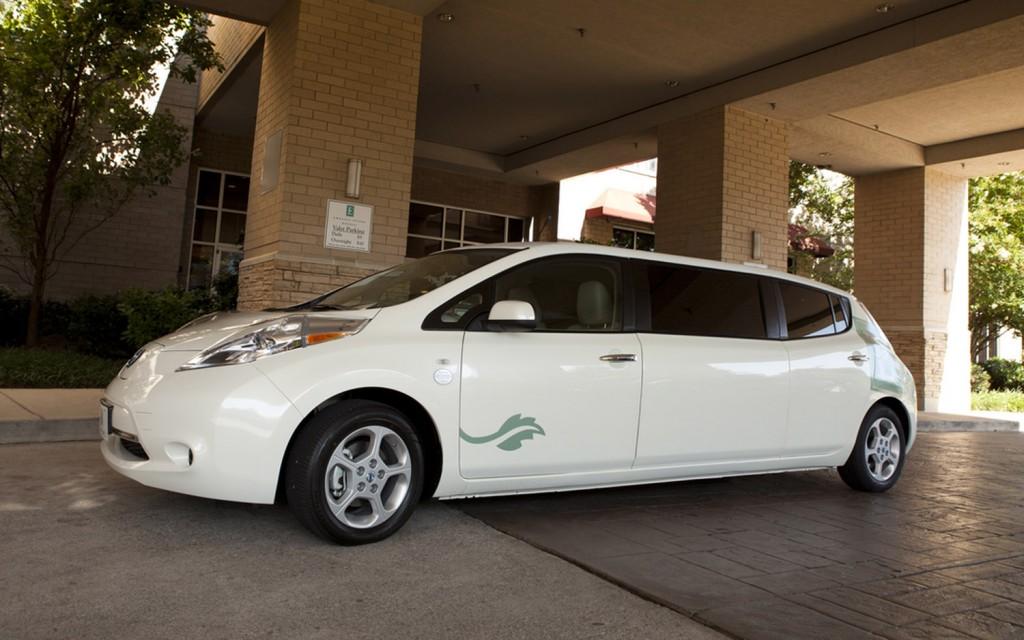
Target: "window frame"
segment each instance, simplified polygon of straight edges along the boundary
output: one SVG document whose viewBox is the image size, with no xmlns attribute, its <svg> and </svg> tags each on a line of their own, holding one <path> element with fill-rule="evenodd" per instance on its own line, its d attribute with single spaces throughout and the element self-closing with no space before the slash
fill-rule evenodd
<svg viewBox="0 0 1024 640">
<path fill-rule="evenodd" d="M 778 341 L 782 338 L 779 334 L 777 302 L 768 282 L 769 278 L 762 275 L 745 272 L 644 258 L 630 258 L 633 265 L 633 280 L 635 292 L 635 300 L 637 333 L 713 339 Z M 651 312 L 651 293 L 646 271 L 648 264 L 663 265 L 676 268 L 706 271 L 722 272 L 756 279 L 758 287 L 765 332 L 764 337 L 692 334 L 653 330 Z"/>
<path fill-rule="evenodd" d="M 637 248 L 639 234 L 644 234 L 656 239 L 656 235 L 653 229 L 648 231 L 619 225 L 613 225 L 612 229 L 613 237 L 612 241 L 614 244 L 614 235 L 616 231 L 626 232 L 631 233 L 633 238 L 631 247 L 619 247 L 619 245 L 612 245 L 618 248 L 626 248 L 638 251 L 651 252 L 655 252 L 654 247 L 650 250 L 643 250 Z"/>
<path fill-rule="evenodd" d="M 221 259 L 225 252 L 244 252 L 244 243 L 239 245 L 220 241 L 221 226 L 224 212 L 244 215 L 246 226 L 248 221 L 248 207 L 245 211 L 224 207 L 224 193 L 228 175 L 248 179 L 251 192 L 251 174 L 230 171 L 199 166 L 196 171 L 195 184 L 192 202 L 192 218 L 188 242 L 189 242 L 188 255 L 185 265 L 185 290 L 192 289 L 192 261 L 196 245 L 210 247 L 214 250 L 211 261 L 210 280 L 204 287 L 209 288 L 213 287 L 215 278 L 221 273 Z M 217 174 L 219 178 L 218 199 L 217 206 L 200 205 L 198 201 L 200 179 L 203 172 Z M 216 210 L 216 218 L 213 241 L 202 241 L 194 239 L 199 209 Z"/>
<path fill-rule="evenodd" d="M 538 257 L 518 263 L 470 287 L 451 297 L 428 313 L 421 324 L 421 329 L 427 331 L 488 331 L 484 322 L 488 313 L 495 303 L 497 280 L 517 270 L 545 261 L 552 263 L 588 261 L 607 264 L 612 263 L 618 264 L 620 271 L 621 303 L 620 316 L 620 330 L 614 331 L 533 330 L 523 333 L 590 335 L 628 334 L 637 332 L 636 321 L 636 295 L 633 283 L 631 259 L 590 253 L 571 253 Z M 478 312 L 465 314 L 458 323 L 446 324 L 441 322 L 441 317 L 445 311 L 461 299 L 478 291 L 482 293 L 484 300 Z"/>
<path fill-rule="evenodd" d="M 410 211 L 413 205 L 421 205 L 441 208 L 442 216 L 440 227 L 440 235 L 436 237 L 424 234 L 410 233 L 407 222 L 406 238 L 413 238 L 440 242 L 441 251 L 476 246 L 482 246 L 495 243 L 485 243 L 465 240 L 465 233 L 466 213 L 472 213 L 495 217 L 504 218 L 503 242 L 510 242 L 508 236 L 510 225 L 509 219 L 515 219 L 523 222 L 524 234 L 525 239 L 510 241 L 514 242 L 529 242 L 532 238 L 532 218 L 524 217 L 470 208 L 415 199 L 410 199 Z M 450 239 L 445 236 L 447 218 L 449 210 L 457 210 L 462 213 L 459 226 L 459 239 Z M 458 244 L 447 248 L 446 242 Z M 408 254 L 408 242 L 405 253 Z"/>
<path fill-rule="evenodd" d="M 778 323 L 781 339 L 788 341 L 823 339 L 843 335 L 851 331 L 853 326 L 852 309 L 852 304 L 848 296 L 839 294 L 811 285 L 775 277 L 770 277 L 774 284 L 775 297 L 778 313 Z M 811 290 L 825 296 L 829 301 L 829 307 L 832 314 L 834 329 L 838 328 L 835 310 L 832 300 L 836 299 L 843 308 L 847 316 L 847 327 L 842 331 L 837 331 L 831 334 L 812 336 L 789 337 L 788 332 L 788 326 L 781 286 L 782 284 Z"/>
</svg>

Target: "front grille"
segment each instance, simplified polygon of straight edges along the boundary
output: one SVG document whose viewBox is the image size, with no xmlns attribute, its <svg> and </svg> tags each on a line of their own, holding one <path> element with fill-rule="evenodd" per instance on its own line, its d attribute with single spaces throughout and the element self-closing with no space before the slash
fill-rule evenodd
<svg viewBox="0 0 1024 640">
<path fill-rule="evenodd" d="M 143 460 L 148 460 L 149 458 L 144 449 L 140 443 L 121 438 L 120 440 L 121 444 L 127 452 L 136 457 Z"/>
</svg>

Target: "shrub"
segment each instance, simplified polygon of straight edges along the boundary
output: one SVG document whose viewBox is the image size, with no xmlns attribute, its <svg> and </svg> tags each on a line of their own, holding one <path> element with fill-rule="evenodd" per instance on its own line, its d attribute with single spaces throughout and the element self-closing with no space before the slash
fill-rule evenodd
<svg viewBox="0 0 1024 640">
<path fill-rule="evenodd" d="M 998 358 L 993 358 L 984 363 L 984 367 L 991 379 L 991 388 L 994 390 L 1009 390 L 1024 391 L 1024 363 Z"/>
<path fill-rule="evenodd" d="M 27 296 L 19 296 L 7 289 L 0 287 L 0 326 L 5 328 L 0 334 L 0 346 L 18 346 L 24 343 L 26 335 L 29 306 L 29 300 Z M 55 301 L 46 301 L 44 304 L 40 328 L 40 337 L 65 336 L 70 317 L 69 305 Z"/>
<path fill-rule="evenodd" d="M 70 304 L 71 316 L 66 333 L 69 346 L 83 353 L 112 358 L 123 358 L 131 355 L 137 347 L 125 339 L 124 334 L 127 327 L 127 320 L 119 309 L 119 299 L 117 295 L 90 295 L 76 299 Z"/>
<path fill-rule="evenodd" d="M 213 285 L 212 310 L 219 311 L 233 310 L 237 307 L 238 289 L 238 273 L 222 272 L 213 279 Z"/>
<path fill-rule="evenodd" d="M 971 380 L 970 378 L 972 392 L 980 392 L 989 391 L 991 384 L 991 379 L 988 373 L 983 366 L 972 362 L 971 369 Z"/>
<path fill-rule="evenodd" d="M 117 374 L 123 363 L 121 359 L 112 359 L 61 350 L 57 351 L 39 348 L 14 347 L 16 348 L 0 348 L 0 388 L 96 388 L 105 387 Z"/>
<path fill-rule="evenodd" d="M 118 308 L 125 318 L 126 327 L 123 333 L 126 340 L 136 348 L 161 336 L 174 331 L 194 318 L 213 310 L 213 300 L 207 290 L 183 290 L 175 288 L 167 288 L 159 291 L 129 290 L 122 293 L 121 300 Z"/>
</svg>

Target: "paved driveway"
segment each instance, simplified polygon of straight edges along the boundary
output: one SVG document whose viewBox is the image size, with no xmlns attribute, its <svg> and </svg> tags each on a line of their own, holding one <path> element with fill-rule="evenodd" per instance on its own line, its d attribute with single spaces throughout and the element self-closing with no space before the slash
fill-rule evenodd
<svg viewBox="0 0 1024 640">
<path fill-rule="evenodd" d="M 32 638 L 345 638 L 715 638 L 719 635 L 675 612 L 645 600 L 564 561 L 499 532 L 438 502 L 424 506 L 398 535 L 380 544 L 348 549 L 321 542 L 303 530 L 284 508 L 251 506 L 197 499 L 145 488 L 113 474 L 100 459 L 97 443 L 0 446 L 0 638 L 22 640 Z"/>
<path fill-rule="evenodd" d="M 634 591 L 734 635 L 746 638 L 959 638 L 1024 638 L 1024 433 L 949 433 L 921 435 L 897 487 L 887 494 L 871 495 L 848 491 L 833 470 L 567 494 L 469 501 L 458 506 L 489 524 L 550 551 Z"/>
</svg>

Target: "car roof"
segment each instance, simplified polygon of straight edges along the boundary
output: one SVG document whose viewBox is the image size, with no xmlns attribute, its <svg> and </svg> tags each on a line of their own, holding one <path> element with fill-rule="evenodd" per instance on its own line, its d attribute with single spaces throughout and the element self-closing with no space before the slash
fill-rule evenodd
<svg viewBox="0 0 1024 640">
<path fill-rule="evenodd" d="M 490 249 L 498 249 L 529 250 L 532 258 L 550 255 L 581 254 L 603 255 L 636 260 L 646 260 L 765 276 L 813 287 L 840 295 L 854 298 L 853 293 L 807 278 L 771 269 L 764 265 L 732 263 L 657 252 L 649 252 L 623 248 L 569 241 L 533 242 L 499 243 L 468 246 L 447 250 L 443 253 Z"/>
</svg>

